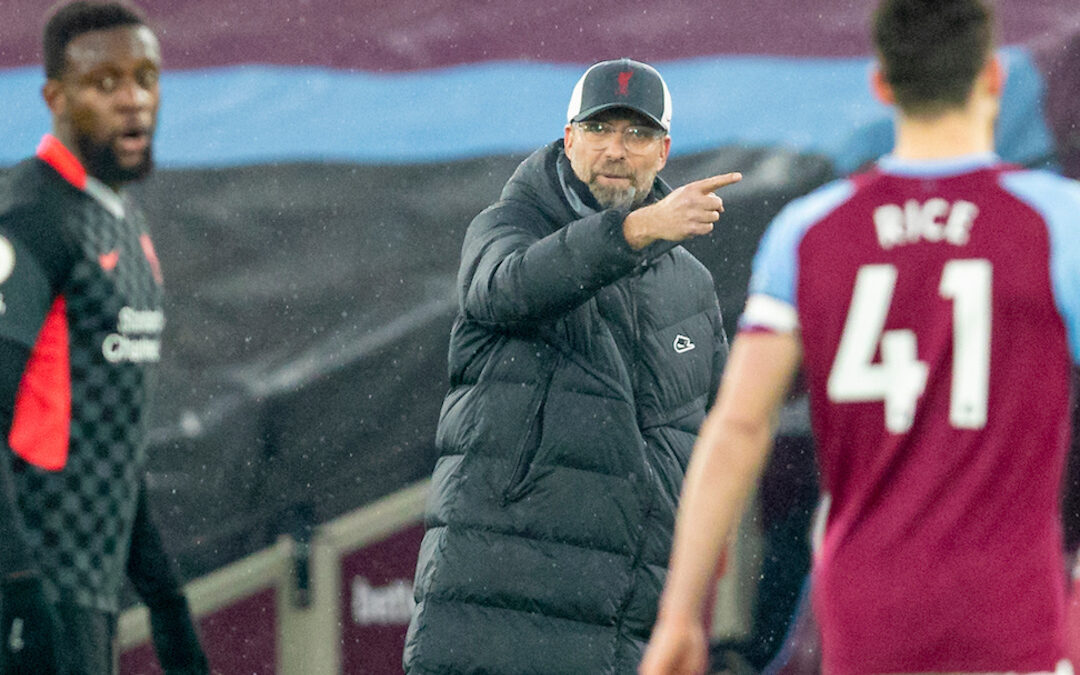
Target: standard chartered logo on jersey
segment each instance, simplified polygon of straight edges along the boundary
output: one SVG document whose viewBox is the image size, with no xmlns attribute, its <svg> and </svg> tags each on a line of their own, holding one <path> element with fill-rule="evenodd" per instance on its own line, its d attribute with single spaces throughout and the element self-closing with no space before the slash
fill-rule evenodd
<svg viewBox="0 0 1080 675">
<path fill-rule="evenodd" d="M 159 362 L 161 352 L 161 335 L 165 321 L 163 312 L 159 310 L 139 310 L 129 307 L 123 307 L 118 314 L 117 332 L 109 334 L 102 343 L 102 351 L 105 358 L 112 363 L 127 362 L 138 363 Z"/>
</svg>

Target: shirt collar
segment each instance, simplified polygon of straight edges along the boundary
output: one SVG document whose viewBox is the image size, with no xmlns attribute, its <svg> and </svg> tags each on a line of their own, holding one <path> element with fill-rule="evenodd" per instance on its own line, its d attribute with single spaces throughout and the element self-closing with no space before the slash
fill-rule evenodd
<svg viewBox="0 0 1080 675">
<path fill-rule="evenodd" d="M 66 180 L 74 186 L 80 189 L 85 189 L 88 176 L 80 161 L 54 136 L 50 134 L 45 134 L 37 147 L 36 156 L 49 165 Z"/>
<path fill-rule="evenodd" d="M 1001 158 L 996 153 L 990 152 L 985 152 L 940 159 L 932 159 L 920 160 L 901 158 L 891 154 L 886 155 L 877 162 L 877 166 L 883 173 L 901 176 L 932 177 L 944 177 L 963 174 L 990 167 L 1001 162 Z"/>
<path fill-rule="evenodd" d="M 99 180 L 89 175 L 77 157 L 52 134 L 45 134 L 37 147 L 36 156 L 55 170 L 58 174 L 75 187 L 87 193 L 117 218 L 123 218 L 125 210 L 122 198 L 116 192 Z"/>
</svg>

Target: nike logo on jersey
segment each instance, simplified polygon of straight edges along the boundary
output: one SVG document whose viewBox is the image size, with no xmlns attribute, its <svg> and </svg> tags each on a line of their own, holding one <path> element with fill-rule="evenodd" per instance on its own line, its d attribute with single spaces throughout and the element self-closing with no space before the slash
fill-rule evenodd
<svg viewBox="0 0 1080 675">
<path fill-rule="evenodd" d="M 673 345 L 674 351 L 679 354 L 688 352 L 696 348 L 696 346 L 692 341 L 690 337 L 680 334 L 674 339 Z"/>
<path fill-rule="evenodd" d="M 150 265 L 151 271 L 155 280 L 160 285 L 163 281 L 160 264 L 152 243 L 148 235 L 142 234 L 139 239 L 141 247 L 146 258 Z M 119 261 L 120 253 L 116 248 L 106 253 L 100 254 L 98 258 L 100 264 L 103 269 L 108 272 L 113 272 L 116 268 Z"/>
<path fill-rule="evenodd" d="M 100 254 L 98 259 L 101 266 L 105 271 L 110 272 L 114 271 L 117 266 L 119 259 L 119 250 L 114 249 L 106 253 Z"/>
</svg>

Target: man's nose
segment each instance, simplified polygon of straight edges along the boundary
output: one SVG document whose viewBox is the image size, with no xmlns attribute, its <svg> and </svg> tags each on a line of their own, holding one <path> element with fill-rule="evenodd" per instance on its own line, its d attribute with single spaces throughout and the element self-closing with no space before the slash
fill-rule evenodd
<svg viewBox="0 0 1080 675">
<path fill-rule="evenodd" d="M 114 101 L 119 107 L 126 108 L 135 108 L 142 109 L 150 107 L 153 101 L 153 93 L 148 89 L 140 84 L 133 78 L 125 78 L 121 82 L 114 93 Z"/>
<path fill-rule="evenodd" d="M 611 157 L 625 157 L 627 153 L 623 131 L 617 131 L 610 135 L 605 146 L 605 154 Z"/>
</svg>

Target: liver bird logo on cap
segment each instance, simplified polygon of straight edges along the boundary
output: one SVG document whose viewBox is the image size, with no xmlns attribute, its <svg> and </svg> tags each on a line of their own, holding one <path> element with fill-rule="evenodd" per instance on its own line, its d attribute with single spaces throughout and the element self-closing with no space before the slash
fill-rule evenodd
<svg viewBox="0 0 1080 675">
<path fill-rule="evenodd" d="M 628 89 L 630 81 L 634 74 L 633 71 L 623 71 L 618 74 L 617 81 L 617 87 L 618 85 L 617 94 L 620 96 L 627 96 L 629 92 Z"/>
</svg>

